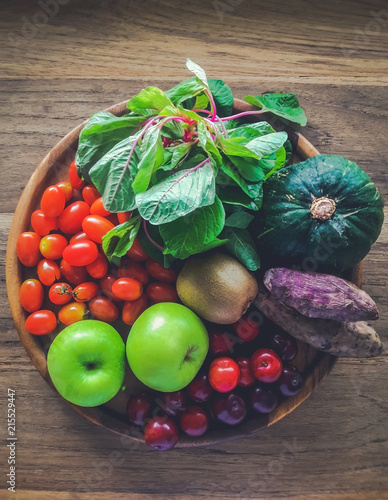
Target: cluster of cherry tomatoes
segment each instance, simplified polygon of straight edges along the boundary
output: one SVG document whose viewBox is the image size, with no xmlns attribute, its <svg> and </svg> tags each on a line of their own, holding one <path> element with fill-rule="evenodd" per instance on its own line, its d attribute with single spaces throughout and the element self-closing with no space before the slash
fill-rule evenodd
<svg viewBox="0 0 388 500">
<path fill-rule="evenodd" d="M 44 192 L 40 201 L 40 207 L 31 214 L 31 231 L 21 233 L 17 241 L 17 255 L 23 265 L 36 271 L 36 275 L 23 281 L 20 291 L 20 303 L 29 314 L 26 320 L 26 328 L 31 334 L 40 335 L 49 334 L 56 329 L 58 321 L 65 326 L 89 317 L 110 323 L 120 319 L 128 325 L 132 325 L 139 315 L 151 304 L 161 302 L 178 302 L 175 284 L 177 274 L 175 270 L 165 268 L 146 254 L 137 238 L 118 268 L 110 264 L 102 250 L 102 237 L 117 225 L 130 219 L 131 212 L 112 214 L 104 208 L 101 195 L 93 185 L 87 183 L 78 177 L 74 161 L 69 167 L 69 182 L 64 181 L 48 187 Z"/>
</svg>

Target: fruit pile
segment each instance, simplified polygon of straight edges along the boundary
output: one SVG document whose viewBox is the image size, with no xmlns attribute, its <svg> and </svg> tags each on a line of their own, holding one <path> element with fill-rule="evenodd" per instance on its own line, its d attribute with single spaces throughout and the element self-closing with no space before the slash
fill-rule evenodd
<svg viewBox="0 0 388 500">
<path fill-rule="evenodd" d="M 226 428 L 236 426 L 249 419 L 272 412 L 282 399 L 298 394 L 303 386 L 303 376 L 291 363 L 297 354 L 297 343 L 295 339 L 268 323 L 261 326 L 252 318 L 252 312 L 246 314 L 236 323 L 222 330 L 219 325 L 208 325 L 210 346 L 208 356 L 196 377 L 182 390 L 171 392 L 149 392 L 142 391 L 130 397 L 127 406 L 128 420 L 144 432 L 145 443 L 158 450 L 167 450 L 173 447 L 178 441 L 181 432 L 195 439 L 216 428 Z"/>
<path fill-rule="evenodd" d="M 95 406 L 111 400 L 123 384 L 124 371 L 124 342 L 115 331 L 107 330 L 109 324 L 131 326 L 127 341 L 127 360 L 133 372 L 146 385 L 146 390 L 129 398 L 127 406 L 128 423 L 142 428 L 146 443 L 155 449 L 164 450 L 174 447 L 181 432 L 193 438 L 198 437 L 215 428 L 235 426 L 257 414 L 267 414 L 276 408 L 282 398 L 297 394 L 303 386 L 302 375 L 289 363 L 297 355 L 297 343 L 293 338 L 269 324 L 262 329 L 254 311 L 249 310 L 236 323 L 225 325 L 217 324 L 209 311 L 200 319 L 192 310 L 177 302 L 194 299 L 190 294 L 195 288 L 193 275 L 201 275 L 201 266 L 205 265 L 204 275 L 219 289 L 226 284 L 216 282 L 215 277 L 218 268 L 227 268 L 246 283 L 250 303 L 256 294 L 254 278 L 235 260 L 226 255 L 213 254 L 200 262 L 191 261 L 181 275 L 181 298 L 176 291 L 178 271 L 165 267 L 147 255 L 137 238 L 118 265 L 108 261 L 102 247 L 103 236 L 131 218 L 131 213 L 112 214 L 104 208 L 100 194 L 95 187 L 78 178 L 74 161 L 69 167 L 69 182 L 60 182 L 47 188 L 42 195 L 40 207 L 31 214 L 31 231 L 23 232 L 17 240 L 17 255 L 29 275 L 20 287 L 20 303 L 27 312 L 26 329 L 33 335 L 55 334 L 48 353 L 48 367 L 51 378 L 59 393 L 69 401 L 82 406 Z M 69 386 L 66 374 L 69 360 L 81 363 L 90 377 L 104 364 L 116 365 L 117 379 L 106 383 L 101 377 L 97 389 L 75 380 Z M 244 284 L 239 282 L 240 302 L 231 300 L 234 285 L 229 282 L 226 294 L 230 304 L 215 308 L 217 314 L 240 317 L 244 302 Z M 174 336 L 174 359 L 168 359 L 163 372 L 154 371 L 161 363 L 166 331 L 169 337 Z M 100 341 L 118 352 L 115 362 L 92 350 Z M 140 346 L 132 347 L 138 338 L 142 349 L 153 348 L 155 352 L 145 351 L 140 356 Z M 82 334 L 85 340 L 84 349 L 74 340 Z M 200 287 L 213 293 L 202 277 Z M 162 332 L 156 332 L 155 317 L 162 325 Z M 154 355 L 153 368 L 148 370 L 146 360 L 151 360 Z M 163 307 L 159 313 L 151 306 L 162 303 Z M 197 307 L 210 304 L 204 296 Z M 149 342 L 147 334 L 155 336 Z"/>
<path fill-rule="evenodd" d="M 57 328 L 58 319 L 62 325 L 68 325 L 89 317 L 110 323 L 120 319 L 127 325 L 132 325 L 137 318 L 150 304 L 162 302 L 176 302 L 178 298 L 175 286 L 177 271 L 165 268 L 145 254 L 137 238 L 118 267 L 109 263 L 101 247 L 102 237 L 112 229 L 130 218 L 130 213 L 112 214 L 104 209 L 101 197 L 96 188 L 82 180 L 77 175 L 75 161 L 69 167 L 69 182 L 60 182 L 47 188 L 42 195 L 40 207 L 31 214 L 31 226 L 33 230 L 20 234 L 17 241 L 17 254 L 20 262 L 31 270 L 32 277 L 25 280 L 20 288 L 20 301 L 23 308 L 30 314 L 26 320 L 26 328 L 33 335 L 43 335 L 51 333 Z M 46 308 L 41 309 L 45 302 Z"/>
</svg>

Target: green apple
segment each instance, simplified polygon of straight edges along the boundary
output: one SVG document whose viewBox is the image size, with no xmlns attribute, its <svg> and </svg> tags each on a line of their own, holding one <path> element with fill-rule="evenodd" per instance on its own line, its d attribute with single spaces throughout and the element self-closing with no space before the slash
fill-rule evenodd
<svg viewBox="0 0 388 500">
<path fill-rule="evenodd" d="M 144 311 L 134 323 L 129 333 L 126 346 L 126 351 L 128 362 L 135 376 L 144 384 L 150 388 L 164 392 L 178 391 L 188 385 L 195 376 L 202 365 L 208 351 L 209 341 L 207 330 L 198 316 L 187 307 L 176 303 L 156 303 Z"/>
<path fill-rule="evenodd" d="M 116 395 L 123 383 L 125 374 L 125 343 L 117 331 L 110 325 L 104 322 L 96 320 L 82 320 L 66 327 L 59 333 L 52 343 L 48 351 L 47 362 L 48 371 L 52 381 L 59 394 L 67 400 L 77 405 L 87 407 L 97 406 L 107 402 Z"/>
</svg>

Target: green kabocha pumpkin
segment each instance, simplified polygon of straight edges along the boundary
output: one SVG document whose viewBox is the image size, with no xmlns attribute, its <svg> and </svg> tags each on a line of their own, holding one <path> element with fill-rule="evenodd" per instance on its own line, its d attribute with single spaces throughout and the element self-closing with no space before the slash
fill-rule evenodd
<svg viewBox="0 0 388 500">
<path fill-rule="evenodd" d="M 366 173 L 355 163 L 337 155 L 318 155 L 300 163 L 291 165 L 280 170 L 269 178 L 264 185 L 263 213 L 264 227 L 259 241 L 266 253 L 277 259 L 301 264 L 306 268 L 340 272 L 360 262 L 367 254 L 380 233 L 383 221 L 383 201 L 376 187 Z"/>
</svg>

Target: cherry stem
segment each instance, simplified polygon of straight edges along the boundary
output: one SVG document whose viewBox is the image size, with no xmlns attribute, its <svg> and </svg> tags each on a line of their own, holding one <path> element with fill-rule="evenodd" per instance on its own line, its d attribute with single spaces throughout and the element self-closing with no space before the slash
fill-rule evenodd
<svg viewBox="0 0 388 500">
<path fill-rule="evenodd" d="M 143 219 L 143 228 L 146 235 L 149 241 L 157 248 L 162 252 L 164 252 L 165 249 L 155 242 L 150 235 L 147 228 L 146 220 Z"/>
</svg>

